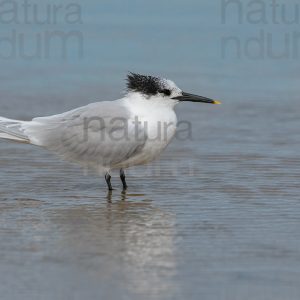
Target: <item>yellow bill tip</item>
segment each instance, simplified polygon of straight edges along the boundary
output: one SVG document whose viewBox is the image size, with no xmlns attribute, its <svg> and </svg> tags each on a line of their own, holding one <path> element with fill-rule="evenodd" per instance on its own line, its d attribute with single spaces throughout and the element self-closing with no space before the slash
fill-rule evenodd
<svg viewBox="0 0 300 300">
<path fill-rule="evenodd" d="M 214 103 L 212 104 L 217 104 L 217 105 L 221 104 L 221 102 L 216 100 L 212 102 Z"/>
</svg>

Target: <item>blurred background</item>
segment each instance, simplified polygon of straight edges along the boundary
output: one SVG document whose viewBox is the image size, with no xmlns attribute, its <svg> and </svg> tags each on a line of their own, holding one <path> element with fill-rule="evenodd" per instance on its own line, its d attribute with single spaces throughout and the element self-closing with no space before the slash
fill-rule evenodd
<svg viewBox="0 0 300 300">
<path fill-rule="evenodd" d="M 4 299 L 176 299 L 184 297 L 192 299 L 299 299 L 300 259 L 299 227 L 300 223 L 299 184 L 300 174 L 299 69 L 300 47 L 300 7 L 297 1 L 184 1 L 69 1 L 0 1 L 0 116 L 28 120 L 34 117 L 58 113 L 97 101 L 118 99 L 125 93 L 126 76 L 129 71 L 170 78 L 186 91 L 221 100 L 222 106 L 184 104 L 176 108 L 180 120 L 189 120 L 192 125 L 192 140 L 175 140 L 160 159 L 146 168 L 134 168 L 128 171 L 129 193 L 122 194 L 120 188 L 107 196 L 104 180 L 91 174 L 85 176 L 79 168 L 59 161 L 56 157 L 42 149 L 0 141 L 0 270 L 1 274 L 0 291 Z M 120 184 L 116 175 L 114 185 Z"/>
</svg>

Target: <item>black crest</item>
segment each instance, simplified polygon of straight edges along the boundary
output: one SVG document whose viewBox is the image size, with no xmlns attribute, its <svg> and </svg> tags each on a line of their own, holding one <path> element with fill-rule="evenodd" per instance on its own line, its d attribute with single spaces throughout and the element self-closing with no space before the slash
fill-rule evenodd
<svg viewBox="0 0 300 300">
<path fill-rule="evenodd" d="M 161 89 L 161 81 L 159 78 L 151 76 L 140 75 L 135 73 L 130 73 L 127 78 L 127 87 L 129 91 L 139 92 L 148 95 L 156 95 Z"/>
</svg>

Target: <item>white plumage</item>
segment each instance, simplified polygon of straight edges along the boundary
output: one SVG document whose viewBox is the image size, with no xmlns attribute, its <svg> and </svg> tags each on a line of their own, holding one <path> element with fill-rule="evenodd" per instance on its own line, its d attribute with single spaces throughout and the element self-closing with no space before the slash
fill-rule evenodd
<svg viewBox="0 0 300 300">
<path fill-rule="evenodd" d="M 123 98 L 118 100 L 93 103 L 58 115 L 36 118 L 31 121 L 20 121 L 0 117 L 0 138 L 40 146 L 56 153 L 69 161 L 76 162 L 87 168 L 106 173 L 113 169 L 123 169 L 135 165 L 145 164 L 157 158 L 175 136 L 177 119 L 174 110 L 175 105 L 188 94 L 184 93 L 171 81 L 154 77 L 131 74 L 128 78 L 128 94 Z M 106 177 L 109 188 L 111 189 L 110 177 Z M 126 188 L 125 176 L 122 170 L 124 187 Z M 211 99 L 200 97 L 206 102 Z"/>
</svg>

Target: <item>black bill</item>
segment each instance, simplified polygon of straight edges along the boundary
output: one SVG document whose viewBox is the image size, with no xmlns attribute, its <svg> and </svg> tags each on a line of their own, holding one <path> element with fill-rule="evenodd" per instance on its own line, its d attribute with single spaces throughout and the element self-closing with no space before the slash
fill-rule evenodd
<svg viewBox="0 0 300 300">
<path fill-rule="evenodd" d="M 216 100 L 211 99 L 206 97 L 196 95 L 184 92 L 183 91 L 181 96 L 174 97 L 171 99 L 175 99 L 181 101 L 198 102 L 213 104 L 221 104 L 221 102 Z"/>
</svg>

